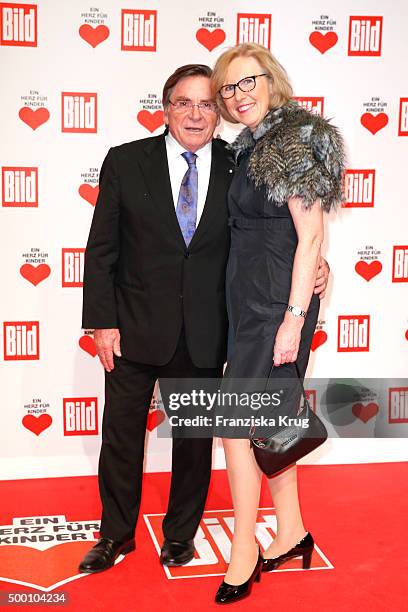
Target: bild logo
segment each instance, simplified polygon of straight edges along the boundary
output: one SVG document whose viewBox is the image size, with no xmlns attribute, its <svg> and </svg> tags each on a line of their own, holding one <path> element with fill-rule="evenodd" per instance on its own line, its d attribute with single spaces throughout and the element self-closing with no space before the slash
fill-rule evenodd
<svg viewBox="0 0 408 612">
<path fill-rule="evenodd" d="M 97 93 L 62 92 L 62 122 L 61 126 L 62 132 L 73 133 L 97 133 Z"/>
<path fill-rule="evenodd" d="M 305 394 L 311 409 L 316 413 L 316 390 L 311 390 L 313 389 L 306 390 L 305 388 Z"/>
<path fill-rule="evenodd" d="M 269 49 L 271 44 L 271 26 L 272 14 L 266 14 L 238 13 L 237 18 L 237 44 L 246 43 L 257 43 Z"/>
<path fill-rule="evenodd" d="M 370 315 L 347 315 L 338 317 L 338 352 L 365 352 L 369 351 L 370 323 Z"/>
<path fill-rule="evenodd" d="M 408 282 L 408 245 L 399 245 L 393 247 L 393 263 L 392 282 Z"/>
<path fill-rule="evenodd" d="M 389 388 L 389 423 L 408 423 L 408 387 L 398 387 L 396 388 Z"/>
<path fill-rule="evenodd" d="M 381 56 L 382 30 L 383 16 L 350 16 L 349 25 L 348 56 Z"/>
<path fill-rule="evenodd" d="M 38 207 L 38 167 L 2 167 L 2 207 Z"/>
<path fill-rule="evenodd" d="M 29 4 L 0 3 L 0 35 L 1 37 L 0 44 L 6 46 L 18 46 L 33 47 L 37 46 L 37 5 Z"/>
<path fill-rule="evenodd" d="M 349 208 L 369 208 L 374 207 L 375 177 L 375 169 L 368 169 L 366 170 L 346 170 L 344 181 L 344 191 L 346 200 L 342 207 Z"/>
<path fill-rule="evenodd" d="M 87 398 L 63 398 L 63 405 L 64 436 L 85 435 L 98 435 L 98 402 L 97 397 L 89 397 Z"/>
<path fill-rule="evenodd" d="M 85 248 L 62 248 L 62 287 L 83 287 L 84 256 Z"/>
<path fill-rule="evenodd" d="M 3 326 L 4 336 L 4 360 L 39 360 L 39 321 L 31 322 L 4 322 Z"/>
<path fill-rule="evenodd" d="M 208 510 L 204 512 L 194 539 L 195 556 L 188 564 L 178 567 L 163 567 L 168 579 L 189 578 L 196 578 L 212 576 L 220 576 L 225 574 L 230 558 L 231 541 L 234 530 L 234 515 L 231 509 L 223 510 Z M 277 528 L 275 508 L 259 508 L 257 517 L 255 535 L 262 552 L 267 548 L 276 536 Z M 164 514 L 145 514 L 144 518 L 158 554 L 163 543 L 162 522 Z M 311 559 L 311 569 L 330 569 L 334 567 L 316 544 Z M 282 572 L 298 570 L 302 572 L 302 561 L 300 557 L 289 560 L 283 567 L 274 571 Z"/>
<path fill-rule="evenodd" d="M 399 125 L 398 136 L 408 136 L 408 98 L 400 98 L 399 121 Z"/>
<path fill-rule="evenodd" d="M 296 99 L 300 105 L 307 110 L 319 115 L 323 115 L 324 109 L 324 97 L 294 97 L 295 101 Z"/>
<path fill-rule="evenodd" d="M 153 10 L 136 10 L 122 9 L 121 18 L 121 50 L 126 51 L 156 51 L 157 41 L 157 11 Z"/>
</svg>

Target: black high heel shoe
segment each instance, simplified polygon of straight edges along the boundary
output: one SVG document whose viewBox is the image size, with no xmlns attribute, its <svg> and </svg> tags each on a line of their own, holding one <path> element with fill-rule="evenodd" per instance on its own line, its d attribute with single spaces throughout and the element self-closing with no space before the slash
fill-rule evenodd
<svg viewBox="0 0 408 612">
<path fill-rule="evenodd" d="M 309 569 L 311 564 L 311 559 L 314 546 L 314 540 L 311 534 L 308 531 L 305 536 L 292 548 L 288 551 L 276 557 L 270 558 L 263 558 L 262 572 L 269 572 L 275 569 L 288 560 L 298 556 L 302 556 L 302 561 L 303 569 Z"/>
<path fill-rule="evenodd" d="M 223 581 L 218 590 L 215 597 L 215 602 L 221 604 L 231 603 L 244 598 L 250 595 L 252 590 L 253 582 L 260 582 L 261 576 L 263 557 L 258 546 L 258 558 L 254 569 L 251 575 L 247 581 L 239 585 L 231 585 Z"/>
</svg>

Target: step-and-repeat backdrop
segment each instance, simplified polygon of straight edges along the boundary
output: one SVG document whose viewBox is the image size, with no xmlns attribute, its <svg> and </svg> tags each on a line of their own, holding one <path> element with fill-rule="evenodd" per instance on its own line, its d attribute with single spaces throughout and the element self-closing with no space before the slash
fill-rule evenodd
<svg viewBox="0 0 408 612">
<path fill-rule="evenodd" d="M 1 193 L 0 224 L 2 251 L 1 333 L 1 479 L 96 473 L 103 408 L 103 376 L 92 337 L 81 330 L 82 281 L 84 249 L 98 192 L 98 173 L 108 147 L 163 131 L 161 92 L 166 77 L 179 65 L 196 62 L 213 65 L 220 52 L 239 42 L 255 41 L 269 47 L 288 71 L 298 100 L 311 110 L 332 119 L 345 135 L 348 151 L 345 207 L 327 220 L 325 254 L 332 268 L 330 288 L 322 306 L 312 348 L 309 377 L 395 378 L 380 400 L 368 393 L 350 407 L 350 416 L 367 432 L 381 419 L 385 426 L 383 439 L 360 438 L 332 440 L 306 460 L 314 462 L 378 461 L 407 458 L 406 441 L 396 428 L 408 422 L 408 388 L 397 381 L 407 375 L 408 335 L 408 208 L 407 204 L 408 88 L 406 77 L 408 6 L 404 0 L 317 1 L 286 3 L 261 0 L 212 1 L 106 0 L 91 3 L 87 0 L 40 0 L 31 3 L 0 2 L 0 43 L 2 91 L 1 130 Z M 146 470 L 170 468 L 170 441 L 157 438 L 157 427 L 164 415 L 154 397 L 149 412 Z M 231 141 L 240 128 L 220 124 L 216 133 Z M 222 451 L 218 446 L 215 465 L 222 465 Z M 319 411 L 319 395 L 308 389 Z"/>
</svg>

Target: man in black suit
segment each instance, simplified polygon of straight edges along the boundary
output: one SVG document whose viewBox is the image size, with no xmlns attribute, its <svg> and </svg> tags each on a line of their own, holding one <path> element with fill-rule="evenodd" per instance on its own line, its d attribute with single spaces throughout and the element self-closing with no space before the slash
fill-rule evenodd
<svg viewBox="0 0 408 612">
<path fill-rule="evenodd" d="M 97 572 L 111 567 L 118 556 L 134 549 L 134 533 L 140 504 L 146 422 L 155 382 L 159 378 L 220 378 L 226 357 L 227 318 L 225 303 L 224 281 L 229 242 L 226 196 L 233 172 L 233 164 L 225 149 L 225 141 L 212 138 L 219 116 L 210 88 L 211 69 L 203 65 L 188 65 L 178 69 L 168 78 L 163 91 L 163 104 L 169 133 L 124 144 L 110 149 L 101 168 L 99 195 L 85 252 L 83 328 L 95 328 L 94 337 L 100 359 L 105 369 L 105 405 L 99 466 L 99 485 L 102 504 L 101 538 L 80 563 L 80 572 Z M 164 542 L 160 558 L 162 565 L 183 565 L 194 557 L 193 539 L 203 513 L 211 472 L 211 438 L 173 438 L 172 477 L 168 509 L 163 522 Z M 322 265 L 317 283 L 323 292 L 327 281 L 328 267 Z"/>
</svg>

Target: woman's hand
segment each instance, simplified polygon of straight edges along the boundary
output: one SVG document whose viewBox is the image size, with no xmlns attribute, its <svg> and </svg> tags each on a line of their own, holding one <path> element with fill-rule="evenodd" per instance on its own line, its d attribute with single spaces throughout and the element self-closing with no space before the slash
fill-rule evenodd
<svg viewBox="0 0 408 612">
<path fill-rule="evenodd" d="M 289 363 L 294 362 L 297 358 L 301 335 L 301 330 L 302 324 L 297 320 L 291 321 L 285 319 L 280 326 L 276 335 L 273 356 L 274 366 L 279 366 L 285 363 Z"/>
</svg>

